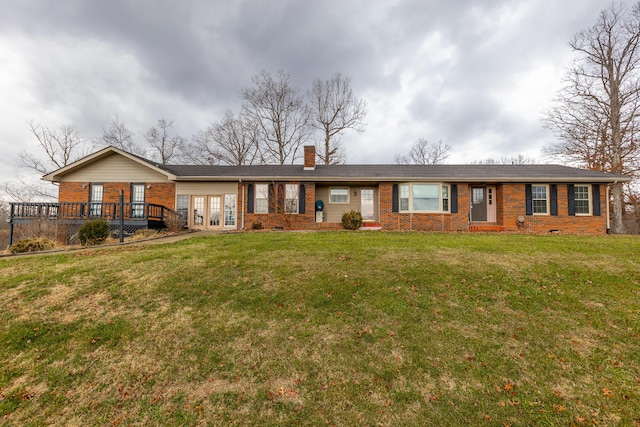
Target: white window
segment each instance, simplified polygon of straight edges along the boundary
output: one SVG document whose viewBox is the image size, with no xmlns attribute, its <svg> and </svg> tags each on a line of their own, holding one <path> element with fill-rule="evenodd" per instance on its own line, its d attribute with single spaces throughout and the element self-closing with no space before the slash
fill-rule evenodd
<svg viewBox="0 0 640 427">
<path fill-rule="evenodd" d="M 298 214 L 298 185 L 294 184 L 286 184 L 285 191 L 285 213 L 290 214 Z"/>
<path fill-rule="evenodd" d="M 442 211 L 447 212 L 449 211 L 449 186 L 447 185 L 442 185 Z"/>
<path fill-rule="evenodd" d="M 264 214 L 268 213 L 268 184 L 255 184 L 255 213 L 260 214 Z"/>
<path fill-rule="evenodd" d="M 98 217 L 102 215 L 103 189 L 103 184 L 91 184 L 90 189 L 90 216 L 98 216 Z"/>
<path fill-rule="evenodd" d="M 405 185 L 400 185 L 400 211 L 409 211 L 409 184 L 403 184 Z"/>
<path fill-rule="evenodd" d="M 450 207 L 449 198 L 449 187 L 447 184 L 433 183 L 414 183 L 410 184 L 403 184 L 399 186 L 400 212 L 423 212 L 430 213 L 449 212 Z"/>
<path fill-rule="evenodd" d="M 177 194 L 176 211 L 180 215 L 184 222 L 184 227 L 187 228 L 188 226 L 188 219 L 189 199 L 189 195 L 185 194 Z"/>
<path fill-rule="evenodd" d="M 344 204 L 349 203 L 349 188 L 331 188 L 330 191 L 330 203 L 340 203 Z"/>
<path fill-rule="evenodd" d="M 224 226 L 236 226 L 236 194 L 226 194 L 224 197 Z"/>
<path fill-rule="evenodd" d="M 548 185 L 532 185 L 532 206 L 534 215 L 545 215 L 549 213 Z"/>
<path fill-rule="evenodd" d="M 575 214 L 578 215 L 591 215 L 591 185 L 575 185 L 574 188 Z"/>
<path fill-rule="evenodd" d="M 131 191 L 131 214 L 132 218 L 140 218 L 144 216 L 145 184 L 132 184 Z"/>
</svg>

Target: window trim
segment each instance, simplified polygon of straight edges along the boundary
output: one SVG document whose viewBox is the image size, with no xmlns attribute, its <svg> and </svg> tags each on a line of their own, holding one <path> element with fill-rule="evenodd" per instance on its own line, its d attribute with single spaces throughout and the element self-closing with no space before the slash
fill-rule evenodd
<svg viewBox="0 0 640 427">
<path fill-rule="evenodd" d="M 550 184 L 541 184 L 537 183 L 531 185 L 531 197 L 532 215 L 537 216 L 550 216 Z M 536 207 L 534 202 L 537 200 L 545 200 L 546 204 L 546 212 L 536 212 Z M 535 194 L 534 187 L 545 187 L 545 199 L 535 198 Z"/>
<path fill-rule="evenodd" d="M 329 192 L 329 203 L 332 204 L 349 204 L 350 202 L 350 187 L 330 187 Z M 333 201 L 332 196 L 332 191 L 335 190 L 346 190 L 346 193 L 347 201 Z"/>
<path fill-rule="evenodd" d="M 221 196 L 221 204 L 222 218 L 221 225 L 226 228 L 231 227 L 237 227 L 238 218 L 237 217 L 238 199 L 237 194 L 233 193 L 226 193 Z M 227 198 L 233 199 L 233 208 L 227 211 Z M 227 213 L 232 214 L 228 216 Z"/>
<path fill-rule="evenodd" d="M 579 183 L 581 184 L 574 184 L 573 198 L 574 200 L 574 216 L 593 216 L 593 203 L 592 184 L 585 184 Z M 582 201 L 586 199 L 579 199 L 576 197 L 577 193 L 577 187 L 587 187 L 587 199 L 588 213 L 578 213 L 576 201 L 580 200 Z"/>
<path fill-rule="evenodd" d="M 402 183 L 398 185 L 398 211 L 402 213 L 439 214 L 451 214 L 451 184 L 447 182 L 409 182 L 407 183 Z M 413 191 L 413 185 L 434 185 L 438 186 L 438 210 L 415 210 L 413 207 L 414 202 Z M 443 199 L 443 187 L 447 187 L 447 197 Z M 443 209 L 444 200 L 448 201 L 447 206 L 447 210 Z M 407 200 L 406 205 L 406 209 L 403 209 L 403 200 Z M 408 196 L 403 198 L 403 193 Z"/>
<path fill-rule="evenodd" d="M 283 196 L 284 204 L 283 209 L 285 214 L 297 215 L 299 212 L 299 184 L 285 184 L 284 189 L 284 198 Z M 290 188 L 294 189 L 292 194 L 292 197 L 288 197 Z"/>
<path fill-rule="evenodd" d="M 102 217 L 103 211 L 102 207 L 104 202 L 104 183 L 90 183 L 89 188 L 89 213 L 88 211 L 90 217 Z M 96 188 L 100 188 L 100 197 L 99 201 L 94 200 L 94 189 L 98 189 Z"/>
<path fill-rule="evenodd" d="M 253 214 L 269 214 L 269 183 L 256 183 L 254 186 L 254 209 Z M 259 209 L 258 199 L 265 201 L 264 205 L 264 209 Z M 259 187 L 264 187 L 265 189 L 263 195 L 266 197 L 262 198 L 258 196 L 260 195 Z"/>
</svg>

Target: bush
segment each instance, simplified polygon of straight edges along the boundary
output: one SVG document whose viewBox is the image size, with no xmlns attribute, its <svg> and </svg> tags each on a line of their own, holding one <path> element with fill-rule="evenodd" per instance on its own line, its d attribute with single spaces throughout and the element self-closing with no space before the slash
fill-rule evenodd
<svg viewBox="0 0 640 427">
<path fill-rule="evenodd" d="M 109 236 L 109 224 L 106 220 L 98 219 L 90 220 L 84 223 L 78 230 L 78 237 L 82 246 L 100 244 L 106 240 Z"/>
<path fill-rule="evenodd" d="M 351 210 L 351 211 L 343 214 L 342 219 L 342 224 L 345 229 L 351 230 L 355 230 L 359 229 L 362 224 L 362 217 L 360 212 Z"/>
<path fill-rule="evenodd" d="M 263 228 L 263 224 L 260 222 L 256 222 L 252 223 L 252 229 L 255 230 L 262 230 Z"/>
<path fill-rule="evenodd" d="M 185 228 L 185 218 L 181 215 L 176 213 L 175 215 L 172 215 L 165 219 L 164 223 L 166 227 L 170 232 L 177 233 L 181 231 Z"/>
<path fill-rule="evenodd" d="M 10 253 L 19 253 L 34 252 L 53 249 L 56 245 L 54 241 L 48 239 L 42 238 L 28 238 L 19 241 L 13 244 L 9 248 Z"/>
</svg>

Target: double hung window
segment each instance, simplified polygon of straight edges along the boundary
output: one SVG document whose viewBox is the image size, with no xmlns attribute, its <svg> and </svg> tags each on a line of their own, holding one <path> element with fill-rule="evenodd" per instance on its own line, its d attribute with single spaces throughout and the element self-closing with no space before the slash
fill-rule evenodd
<svg viewBox="0 0 640 427">
<path fill-rule="evenodd" d="M 298 200 L 299 196 L 298 189 L 298 184 L 286 184 L 285 189 L 285 197 L 284 201 L 285 203 L 284 210 L 285 208 L 285 213 L 290 214 L 298 214 Z"/>
<path fill-rule="evenodd" d="M 255 213 L 260 214 L 264 214 L 268 213 L 268 206 L 269 188 L 268 184 L 255 184 Z"/>
<path fill-rule="evenodd" d="M 532 206 L 534 215 L 545 215 L 549 213 L 549 199 L 548 195 L 549 193 L 547 185 L 532 185 L 531 189 L 532 191 Z"/>
<path fill-rule="evenodd" d="M 591 185 L 575 185 L 574 188 L 575 212 L 576 215 L 591 215 Z"/>
</svg>

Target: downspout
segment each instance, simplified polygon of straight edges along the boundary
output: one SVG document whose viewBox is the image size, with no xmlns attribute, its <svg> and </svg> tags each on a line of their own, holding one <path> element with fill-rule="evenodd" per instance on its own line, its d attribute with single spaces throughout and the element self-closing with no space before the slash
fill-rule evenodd
<svg viewBox="0 0 640 427">
<path fill-rule="evenodd" d="M 13 220 L 14 216 L 14 205 L 12 202 L 10 205 L 9 223 L 8 246 L 9 248 L 13 243 L 14 222 Z"/>
<path fill-rule="evenodd" d="M 242 181 L 240 178 L 239 183 L 241 185 L 242 193 L 242 203 L 241 222 L 241 229 L 244 230 L 245 226 L 245 214 L 244 216 L 245 208 L 245 190 L 243 184 L 242 186 Z"/>
<path fill-rule="evenodd" d="M 606 184 L 606 202 L 605 200 L 606 207 L 606 233 L 610 235 L 610 211 L 609 207 L 610 203 L 610 184 Z M 614 184 L 618 182 L 616 181 L 615 180 Z"/>
</svg>

